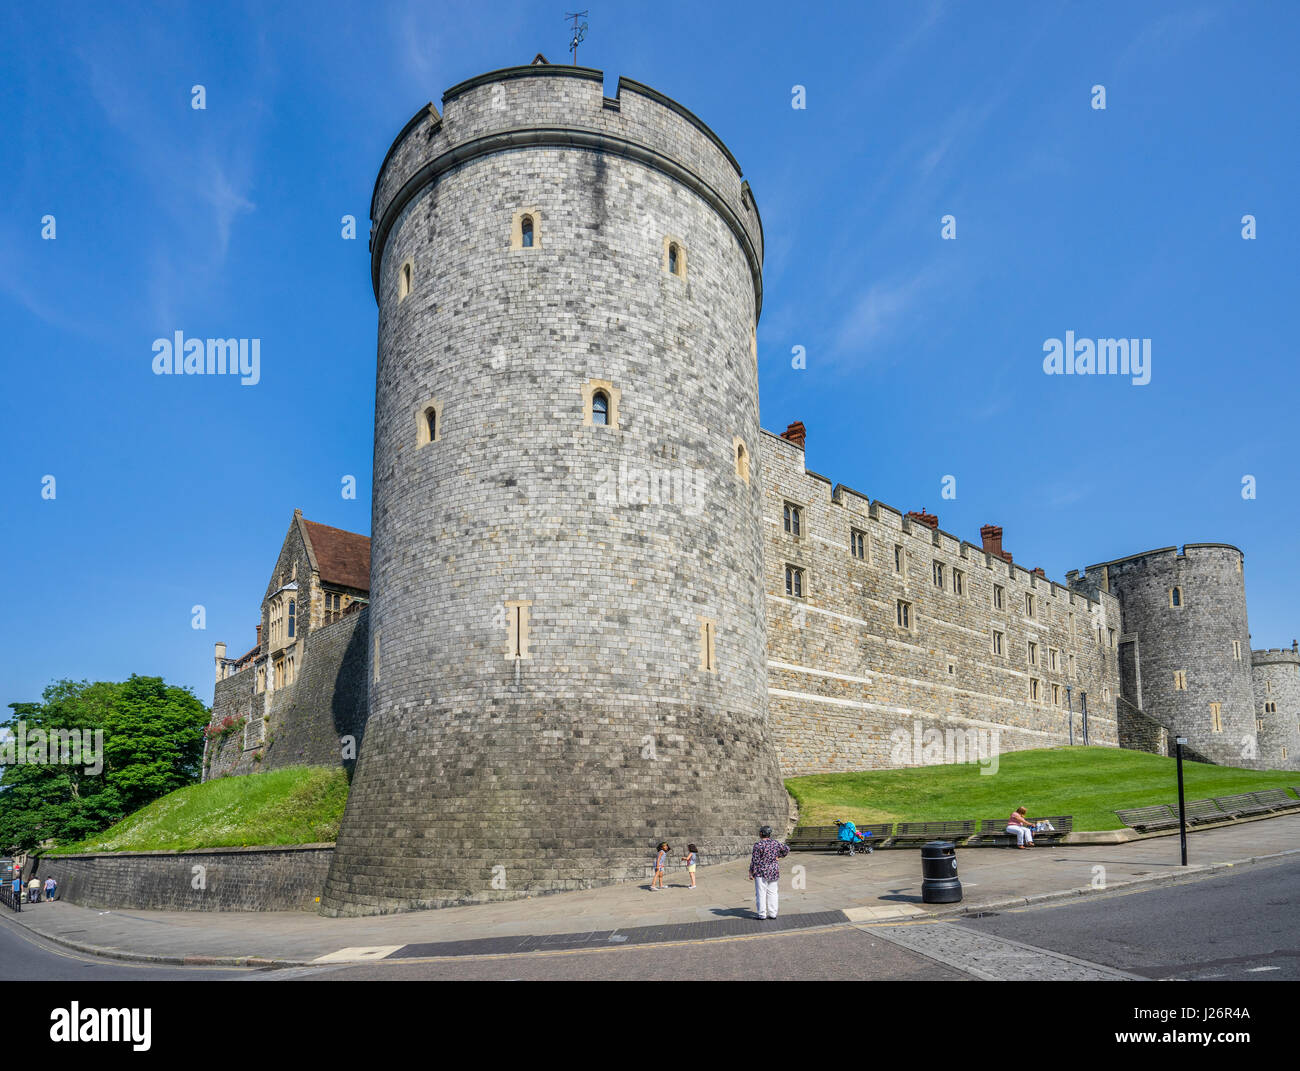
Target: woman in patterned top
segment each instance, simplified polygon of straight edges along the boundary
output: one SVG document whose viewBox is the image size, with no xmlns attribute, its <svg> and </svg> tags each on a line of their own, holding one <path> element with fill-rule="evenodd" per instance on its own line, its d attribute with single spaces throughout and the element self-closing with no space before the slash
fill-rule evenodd
<svg viewBox="0 0 1300 1071">
<path fill-rule="evenodd" d="M 756 916 L 759 920 L 777 917 L 779 868 L 777 860 L 789 854 L 788 846 L 772 839 L 772 828 L 765 825 L 759 829 L 759 840 L 753 846 L 749 875 L 754 880 Z"/>
<path fill-rule="evenodd" d="M 661 842 L 658 847 L 651 886 L 651 890 L 664 889 L 664 869 L 668 853 L 670 849 L 668 842 Z"/>
</svg>

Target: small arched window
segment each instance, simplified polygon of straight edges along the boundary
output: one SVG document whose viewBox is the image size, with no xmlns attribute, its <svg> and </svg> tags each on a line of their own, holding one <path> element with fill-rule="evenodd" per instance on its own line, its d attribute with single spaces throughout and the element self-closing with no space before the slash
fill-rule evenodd
<svg viewBox="0 0 1300 1071">
<path fill-rule="evenodd" d="M 425 412 L 425 420 L 428 437 L 427 442 L 434 442 L 438 440 L 437 417 L 437 410 L 433 407 L 428 407 Z"/>
<path fill-rule="evenodd" d="M 526 214 L 521 221 L 521 243 L 524 248 L 529 248 L 533 247 L 534 241 L 534 226 L 532 217 Z"/>
<path fill-rule="evenodd" d="M 1171 589 L 1170 596 L 1170 603 L 1172 607 L 1181 607 L 1181 590 L 1178 586 Z"/>
<path fill-rule="evenodd" d="M 290 599 L 288 605 L 288 638 L 292 640 L 295 636 L 296 618 L 296 600 Z"/>
<path fill-rule="evenodd" d="M 404 300 L 410 293 L 412 288 L 413 266 L 411 261 L 406 261 L 401 267 L 399 277 L 399 300 Z"/>
<path fill-rule="evenodd" d="M 607 426 L 609 422 L 609 397 L 604 391 L 595 391 L 592 397 L 592 424 L 600 426 Z"/>
<path fill-rule="evenodd" d="M 675 275 L 679 274 L 679 249 L 676 243 L 671 243 L 669 247 L 668 264 L 668 269 L 670 273 Z"/>
<path fill-rule="evenodd" d="M 747 483 L 749 482 L 749 461 L 747 452 L 743 442 L 737 440 L 735 444 L 735 464 L 736 474 Z"/>
</svg>

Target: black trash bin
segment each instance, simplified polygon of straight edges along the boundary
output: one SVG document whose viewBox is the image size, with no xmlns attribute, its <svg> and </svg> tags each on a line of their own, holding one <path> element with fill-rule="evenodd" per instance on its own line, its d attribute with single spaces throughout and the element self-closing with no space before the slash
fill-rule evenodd
<svg viewBox="0 0 1300 1071">
<path fill-rule="evenodd" d="M 957 874 L 957 863 L 954 843 L 945 841 L 932 841 L 923 845 L 921 849 L 923 875 L 922 898 L 924 903 L 931 904 L 957 903 L 962 901 L 962 889 Z"/>
</svg>

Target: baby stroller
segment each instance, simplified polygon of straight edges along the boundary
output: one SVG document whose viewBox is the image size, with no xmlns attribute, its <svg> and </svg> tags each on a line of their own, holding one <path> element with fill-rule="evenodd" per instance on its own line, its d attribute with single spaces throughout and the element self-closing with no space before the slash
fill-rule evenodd
<svg viewBox="0 0 1300 1071">
<path fill-rule="evenodd" d="M 843 822 L 837 820 L 839 843 L 839 854 L 855 855 L 855 848 L 863 848 L 866 854 L 872 854 L 874 849 L 867 840 L 873 835 L 870 831 L 863 833 L 857 830 L 854 822 L 850 821 Z"/>
</svg>

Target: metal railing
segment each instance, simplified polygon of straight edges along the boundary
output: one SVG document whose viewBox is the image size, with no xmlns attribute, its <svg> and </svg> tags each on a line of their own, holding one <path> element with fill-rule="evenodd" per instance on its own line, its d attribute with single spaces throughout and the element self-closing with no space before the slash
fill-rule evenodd
<svg viewBox="0 0 1300 1071">
<path fill-rule="evenodd" d="M 16 912 L 20 912 L 22 908 L 22 902 L 25 891 L 16 894 L 13 890 L 12 881 L 3 884 L 0 888 L 0 904 Z"/>
</svg>

